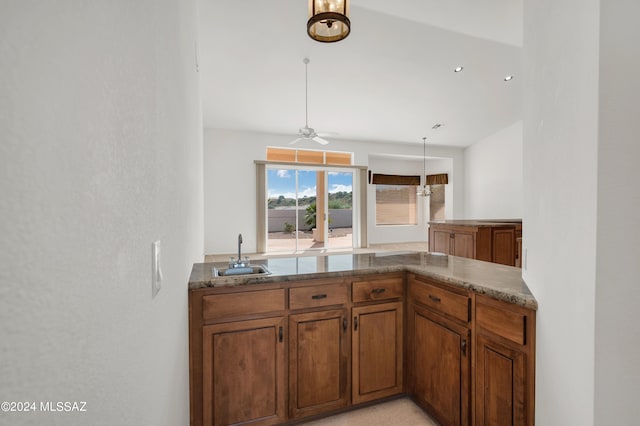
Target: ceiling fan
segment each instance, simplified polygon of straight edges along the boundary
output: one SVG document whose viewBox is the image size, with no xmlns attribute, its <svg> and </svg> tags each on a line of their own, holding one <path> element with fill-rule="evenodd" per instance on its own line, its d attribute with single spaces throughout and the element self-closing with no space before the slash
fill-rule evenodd
<svg viewBox="0 0 640 426">
<path fill-rule="evenodd" d="M 308 58 L 304 58 L 303 61 L 305 65 L 305 126 L 298 131 L 300 137 L 289 143 L 294 144 L 300 141 L 305 140 L 312 140 L 323 145 L 327 145 L 329 142 L 321 137 L 314 129 L 308 126 L 308 65 L 310 61 Z"/>
</svg>

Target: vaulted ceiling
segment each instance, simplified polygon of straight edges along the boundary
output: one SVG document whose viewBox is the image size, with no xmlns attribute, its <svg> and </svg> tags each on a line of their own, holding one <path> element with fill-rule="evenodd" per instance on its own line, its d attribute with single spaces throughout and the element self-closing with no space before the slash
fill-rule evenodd
<svg viewBox="0 0 640 426">
<path fill-rule="evenodd" d="M 520 120 L 522 113 L 522 0 L 393 0 L 355 0 L 351 2 L 351 34 L 345 40 L 325 45 L 312 40 L 306 35 L 307 0 L 199 0 L 200 29 L 198 50 L 205 127 L 236 129 L 288 134 L 294 139 L 297 131 L 305 123 L 305 73 L 303 58 L 309 57 L 309 125 L 320 132 L 329 132 L 342 139 L 373 140 L 421 143 L 422 135 L 437 145 L 468 146 Z M 439 130 L 431 130 L 436 122 L 444 124 Z M 509 83 L 503 80 L 508 74 L 515 76 Z M 456 66 L 464 67 L 463 72 L 453 73 Z"/>
</svg>

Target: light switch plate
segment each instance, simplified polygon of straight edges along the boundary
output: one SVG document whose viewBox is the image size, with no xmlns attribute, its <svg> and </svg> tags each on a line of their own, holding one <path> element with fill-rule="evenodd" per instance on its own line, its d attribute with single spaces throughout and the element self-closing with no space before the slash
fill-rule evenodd
<svg viewBox="0 0 640 426">
<path fill-rule="evenodd" d="M 161 288 L 162 275 L 160 262 L 161 260 L 161 244 L 160 240 L 159 240 L 152 243 L 152 298 L 157 295 Z"/>
</svg>

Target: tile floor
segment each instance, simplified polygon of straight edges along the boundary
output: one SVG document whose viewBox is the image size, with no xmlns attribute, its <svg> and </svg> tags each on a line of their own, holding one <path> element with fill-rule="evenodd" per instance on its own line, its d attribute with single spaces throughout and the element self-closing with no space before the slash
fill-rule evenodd
<svg viewBox="0 0 640 426">
<path fill-rule="evenodd" d="M 302 423 L 306 426 L 437 426 L 438 424 L 433 420 L 408 398 L 403 398 L 375 405 L 310 422 Z"/>
<path fill-rule="evenodd" d="M 282 252 L 274 254 L 262 253 L 243 253 L 243 257 L 245 254 L 254 260 L 283 257 L 318 256 L 324 256 L 334 254 L 365 253 L 391 251 L 405 251 L 407 250 L 428 252 L 428 242 L 408 242 L 405 243 L 371 244 L 369 248 L 351 249 L 337 249 L 307 250 L 295 252 Z M 230 253 L 226 254 L 215 254 L 205 255 L 205 262 L 227 262 L 230 257 L 236 257 L 238 253 Z"/>
</svg>

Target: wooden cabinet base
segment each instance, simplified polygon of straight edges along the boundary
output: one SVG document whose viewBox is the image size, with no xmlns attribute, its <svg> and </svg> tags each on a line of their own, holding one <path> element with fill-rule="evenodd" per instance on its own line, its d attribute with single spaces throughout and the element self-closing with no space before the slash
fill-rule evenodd
<svg viewBox="0 0 640 426">
<path fill-rule="evenodd" d="M 403 393 L 403 302 L 396 302 L 353 308 L 352 359 L 353 382 L 352 387 L 352 403 L 357 404 Z"/>
<path fill-rule="evenodd" d="M 290 336 L 289 345 L 289 416 L 294 419 L 342 408 L 348 405 L 347 381 L 349 353 L 348 348 L 348 327 L 344 327 L 348 317 L 346 309 L 340 309 L 291 315 L 289 321 Z"/>
<path fill-rule="evenodd" d="M 191 426 L 295 424 L 407 395 L 443 426 L 497 425 L 534 426 L 535 311 L 490 298 L 436 279 L 405 272 L 344 278 L 320 279 L 242 288 L 215 288 L 189 291 Z"/>
<path fill-rule="evenodd" d="M 518 255 L 516 243 L 516 239 L 521 233 L 522 226 L 521 222 L 505 223 L 491 223 L 487 221 L 454 221 L 444 222 L 430 222 L 429 227 L 429 251 L 447 254 L 460 257 L 480 260 L 512 266 L 516 266 Z"/>
<path fill-rule="evenodd" d="M 284 345 L 279 339 L 279 334 L 285 325 L 282 317 L 205 326 L 203 330 L 203 400 L 204 404 L 203 417 L 203 425 L 251 424 L 260 425 L 271 425 L 280 423 L 286 420 L 285 401 L 285 389 L 286 365 Z"/>
</svg>

